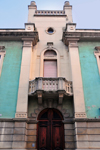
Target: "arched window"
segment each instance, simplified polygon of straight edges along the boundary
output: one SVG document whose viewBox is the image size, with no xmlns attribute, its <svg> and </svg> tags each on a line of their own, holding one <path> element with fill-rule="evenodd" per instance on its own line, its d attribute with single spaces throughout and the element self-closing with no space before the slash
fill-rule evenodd
<svg viewBox="0 0 100 150">
<path fill-rule="evenodd" d="M 55 51 L 53 50 L 47 50 L 44 54 L 44 56 L 49 57 L 53 57 L 57 55 Z"/>
<path fill-rule="evenodd" d="M 54 48 L 50 48 L 48 49 L 44 49 L 46 50 L 42 51 L 41 55 L 41 59 L 40 72 L 40 77 L 51 78 L 56 78 L 60 76 L 60 70 L 59 72 L 60 64 L 60 60 L 58 51 Z"/>
<path fill-rule="evenodd" d="M 57 76 L 57 60 L 56 56 L 57 56 L 56 52 L 53 50 L 47 50 L 46 52 L 45 50 L 44 57 L 44 71 L 43 76 L 46 77 L 56 78 Z"/>
</svg>

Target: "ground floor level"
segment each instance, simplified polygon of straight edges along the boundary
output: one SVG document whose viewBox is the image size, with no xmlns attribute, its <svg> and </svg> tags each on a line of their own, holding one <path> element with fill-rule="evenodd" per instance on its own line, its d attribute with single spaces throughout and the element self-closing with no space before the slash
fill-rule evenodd
<svg viewBox="0 0 100 150">
<path fill-rule="evenodd" d="M 91 150 L 89 149 L 94 150 L 100 149 L 100 119 L 80 119 L 70 118 L 64 119 L 62 114 L 58 109 L 50 108 L 46 108 L 40 112 L 37 118 L 37 120 L 32 119 L 34 118 L 20 119 L 0 119 L 0 149 L 5 150 L 37 150 L 35 149 L 42 150 Z"/>
</svg>

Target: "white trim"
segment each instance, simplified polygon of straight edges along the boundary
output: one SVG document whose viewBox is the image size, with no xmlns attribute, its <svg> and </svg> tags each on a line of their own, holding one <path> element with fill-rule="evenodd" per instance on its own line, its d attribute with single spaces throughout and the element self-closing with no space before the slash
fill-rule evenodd
<svg viewBox="0 0 100 150">
<path fill-rule="evenodd" d="M 99 71 L 99 76 L 100 74 L 100 51 L 98 50 L 99 51 L 95 51 L 94 54 L 97 60 L 98 69 Z"/>
<path fill-rule="evenodd" d="M 3 62 L 6 52 L 2 50 L 1 52 L 0 50 L 0 57 L 1 55 L 0 62 L 0 75 L 1 77 L 2 65 L 3 67 Z"/>
</svg>

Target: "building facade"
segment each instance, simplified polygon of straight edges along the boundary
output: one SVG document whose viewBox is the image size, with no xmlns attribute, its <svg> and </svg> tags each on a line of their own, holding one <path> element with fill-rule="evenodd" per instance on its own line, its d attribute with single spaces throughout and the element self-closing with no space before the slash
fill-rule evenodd
<svg viewBox="0 0 100 150">
<path fill-rule="evenodd" d="M 72 7 L 67 0 L 64 4 L 63 10 L 37 10 L 36 2 L 32 1 L 28 7 L 29 11 L 28 16 L 28 23 L 25 23 L 25 29 L 0 29 L 0 149 L 9 150 L 7 149 L 20 150 L 48 150 L 88 150 L 90 149 L 95 150 L 100 149 L 100 103 L 99 99 L 100 95 L 100 36 L 100 30 L 96 30 L 76 29 L 76 25 L 73 21 L 72 16 Z"/>
</svg>

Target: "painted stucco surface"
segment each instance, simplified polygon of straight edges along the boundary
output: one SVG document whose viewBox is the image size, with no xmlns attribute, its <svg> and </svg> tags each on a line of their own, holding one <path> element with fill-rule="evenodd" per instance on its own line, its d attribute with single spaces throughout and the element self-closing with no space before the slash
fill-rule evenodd
<svg viewBox="0 0 100 150">
<path fill-rule="evenodd" d="M 0 118 L 13 118 L 15 117 L 16 107 L 18 91 L 19 82 L 20 70 L 21 65 L 22 51 L 22 42 L 0 42 L 1 47 L 2 46 L 5 46 L 6 54 L 4 58 L 2 70 L 0 78 L 0 114 L 2 114 L 2 116 L 0 116 Z"/>
<path fill-rule="evenodd" d="M 100 46 L 100 43 L 98 42 L 82 42 L 80 43 L 79 44 L 79 52 L 81 68 L 82 75 L 83 87 L 84 92 L 85 104 L 87 116 L 89 118 L 99 118 L 100 114 L 99 110 L 100 106 L 100 79 L 97 63 L 97 61 L 94 55 L 94 50 L 95 46 Z M 81 98 L 80 99 L 81 101 Z"/>
</svg>

